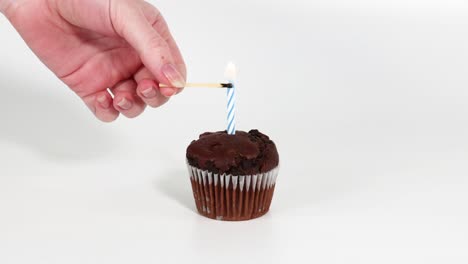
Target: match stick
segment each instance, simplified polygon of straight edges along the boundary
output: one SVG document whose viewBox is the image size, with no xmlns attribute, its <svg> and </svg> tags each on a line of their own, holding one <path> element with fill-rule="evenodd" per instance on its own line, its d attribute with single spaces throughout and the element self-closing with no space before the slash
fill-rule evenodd
<svg viewBox="0 0 468 264">
<path fill-rule="evenodd" d="M 187 83 L 186 82 L 185 87 L 191 87 L 208 88 L 233 88 L 232 83 Z M 161 87 L 171 87 L 171 86 L 163 84 L 158 85 Z M 176 87 L 179 88 L 185 88 L 183 87 Z"/>
</svg>

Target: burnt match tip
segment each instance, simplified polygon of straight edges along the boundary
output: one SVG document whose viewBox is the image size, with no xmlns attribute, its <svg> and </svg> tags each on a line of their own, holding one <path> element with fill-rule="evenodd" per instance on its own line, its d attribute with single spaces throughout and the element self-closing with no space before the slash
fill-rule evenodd
<svg viewBox="0 0 468 264">
<path fill-rule="evenodd" d="M 231 83 L 222 83 L 222 87 L 229 88 L 233 88 L 233 84 Z"/>
</svg>

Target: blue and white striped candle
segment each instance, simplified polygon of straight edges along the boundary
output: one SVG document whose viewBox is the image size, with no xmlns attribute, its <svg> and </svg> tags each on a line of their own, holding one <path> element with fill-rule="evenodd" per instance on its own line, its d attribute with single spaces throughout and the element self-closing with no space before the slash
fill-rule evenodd
<svg viewBox="0 0 468 264">
<path fill-rule="evenodd" d="M 236 70 L 235 65 L 231 62 L 227 65 L 225 74 L 228 81 L 230 83 L 232 83 L 232 88 L 227 88 L 227 133 L 230 135 L 234 135 L 236 132 L 236 85 L 235 87 Z"/>
</svg>

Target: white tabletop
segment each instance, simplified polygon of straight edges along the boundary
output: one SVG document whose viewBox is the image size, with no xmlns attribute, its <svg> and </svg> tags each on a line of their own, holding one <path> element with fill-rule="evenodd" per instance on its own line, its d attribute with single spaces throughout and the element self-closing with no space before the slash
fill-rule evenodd
<svg viewBox="0 0 468 264">
<path fill-rule="evenodd" d="M 271 212 L 261 219 L 245 222 L 221 222 L 203 218 L 196 213 L 185 164 L 185 148 L 201 132 L 225 129 L 225 90 L 187 89 L 162 108 L 147 110 L 141 117 L 131 120 L 121 118 L 111 125 L 97 122 L 80 101 L 35 58 L 4 18 L 0 21 L 0 264 L 107 263 L 409 263 L 468 263 L 468 74 L 468 4 L 456 0 L 338 1 L 244 1 L 154 1 L 165 15 L 186 59 L 191 81 L 221 80 L 226 62 L 233 59 L 240 69 L 238 85 L 238 129 L 259 128 L 277 143 L 281 159 L 281 168 Z"/>
</svg>

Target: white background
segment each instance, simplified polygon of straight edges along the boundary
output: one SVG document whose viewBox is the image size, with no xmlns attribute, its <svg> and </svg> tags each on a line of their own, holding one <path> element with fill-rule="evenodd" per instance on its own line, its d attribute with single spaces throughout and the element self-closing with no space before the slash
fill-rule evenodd
<svg viewBox="0 0 468 264">
<path fill-rule="evenodd" d="M 279 0 L 224 1 L 208 0 L 153 1 L 164 13 L 185 57 L 191 81 L 222 80 L 224 67 L 228 60 L 234 60 L 239 67 L 238 128 L 245 130 L 257 128 L 269 135 L 278 145 L 282 165 L 271 212 L 261 219 L 240 223 L 219 222 L 199 217 L 195 211 L 184 159 L 186 146 L 202 132 L 225 129 L 225 90 L 187 89 L 162 108 L 149 110 L 135 120 L 121 118 L 115 123 L 105 124 L 97 122 L 82 103 L 36 59 L 4 18 L 0 21 L 0 264 L 36 263 L 289 263 L 468 263 L 468 4 L 462 0 L 333 1 Z"/>
</svg>

